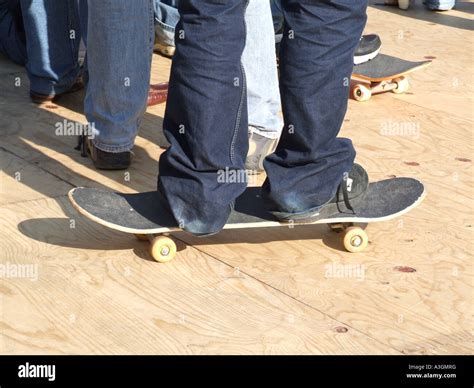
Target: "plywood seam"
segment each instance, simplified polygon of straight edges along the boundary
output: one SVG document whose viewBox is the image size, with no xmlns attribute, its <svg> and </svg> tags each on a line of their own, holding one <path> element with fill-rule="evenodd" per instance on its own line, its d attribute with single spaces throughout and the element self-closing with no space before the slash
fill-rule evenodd
<svg viewBox="0 0 474 388">
<path fill-rule="evenodd" d="M 52 197 L 44 196 L 37 198 L 20 201 L 15 202 L 11 202 L 0 205 L 0 209 L 8 208 L 11 206 L 22 204 L 38 202 L 39 201 L 43 201 L 47 199 L 55 200 L 59 200 L 64 198 L 68 198 L 66 194 L 61 194 Z"/>
<path fill-rule="evenodd" d="M 247 272 L 239 268 L 240 272 L 244 274 L 250 278 L 255 280 L 261 284 L 293 300 L 314 311 L 318 312 L 332 321 L 339 323 L 350 328 L 356 332 L 378 343 L 395 351 L 401 355 L 403 355 L 403 352 L 386 343 L 378 339 L 373 337 L 359 329 L 336 318 L 324 311 L 320 310 L 312 305 L 304 301 L 297 298 L 292 295 L 285 292 Z M 235 268 L 232 265 L 208 252 L 203 251 L 197 246 L 193 246 L 193 248 L 219 262 L 231 268 Z M 179 238 L 174 235 L 173 237 L 178 240 L 189 246 L 187 242 L 181 238 Z"/>
<path fill-rule="evenodd" d="M 0 146 L 0 150 L 1 150 L 10 154 L 19 159 L 25 163 L 31 166 L 35 167 L 48 174 L 69 185 L 74 188 L 75 187 L 77 187 L 72 183 L 57 175 L 38 164 L 32 163 L 29 161 L 11 151 L 7 149 L 2 146 Z"/>
</svg>

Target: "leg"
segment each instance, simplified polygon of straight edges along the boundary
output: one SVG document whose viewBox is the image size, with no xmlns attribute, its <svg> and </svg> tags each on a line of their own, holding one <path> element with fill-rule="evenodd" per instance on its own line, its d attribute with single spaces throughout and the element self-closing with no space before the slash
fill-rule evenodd
<svg viewBox="0 0 474 388">
<path fill-rule="evenodd" d="M 285 18 L 285 30 L 281 46 L 280 61 L 280 85 L 285 125 L 277 150 L 265 160 L 264 164 L 268 177 L 263 188 L 263 194 L 271 211 L 281 218 L 319 208 L 333 198 L 345 172 L 351 171 L 355 155 L 355 151 L 349 139 L 337 138 L 347 107 L 349 82 L 352 70 L 354 53 L 366 21 L 367 0 L 283 0 L 282 4 Z"/>
<path fill-rule="evenodd" d="M 87 51 L 89 80 L 85 101 L 85 112 L 88 120 L 97 129 L 93 144 L 102 151 L 118 153 L 131 150 L 143 114 L 146 108 L 149 84 L 154 33 L 153 24 L 153 5 L 152 0 L 104 0 L 100 1 L 90 0 L 88 4 L 88 33 Z"/>
<path fill-rule="evenodd" d="M 175 41 L 174 43 L 175 27 L 179 20 L 179 13 L 177 8 L 178 0 L 154 0 L 155 26 L 155 31 L 157 42 L 154 50 L 161 52 L 167 56 L 172 56 L 174 53 Z"/>
<path fill-rule="evenodd" d="M 0 2 L 0 52 L 7 56 L 12 61 L 20 65 L 25 65 L 27 60 L 26 49 L 26 41 L 25 41 L 23 25 L 21 21 L 21 14 L 20 9 L 11 10 L 6 2 Z"/>
<path fill-rule="evenodd" d="M 245 190 L 246 182 L 244 163 L 248 147 L 246 95 L 246 83 L 241 61 L 241 57 L 245 44 L 245 29 L 244 16 L 246 0 L 188 0 L 179 3 L 181 18 L 176 29 L 183 34 L 176 34 L 176 49 L 171 72 L 169 97 L 163 127 L 171 146 L 161 157 L 159 167 L 159 189 L 166 199 L 177 221 L 185 230 L 198 234 L 207 234 L 219 231 L 227 220 L 233 200 Z"/>
<path fill-rule="evenodd" d="M 281 104 L 278 83 L 278 73 L 276 63 L 275 38 L 270 5 L 269 1 L 250 0 L 246 11 L 245 18 L 247 30 L 247 37 L 242 59 L 247 81 L 247 97 L 249 129 L 249 151 L 246 162 L 246 170 L 263 171 L 263 161 L 266 156 L 273 152 L 283 127 L 283 123 L 279 113 L 281 109 Z"/>
<path fill-rule="evenodd" d="M 282 9 L 281 0 L 270 0 L 272 16 L 273 19 L 274 31 L 277 34 L 281 34 L 281 32 L 283 28 L 284 22 L 284 18 Z"/>
<path fill-rule="evenodd" d="M 255 0 L 250 0 L 246 12 L 245 18 L 247 29 L 246 45 L 242 57 L 242 63 L 244 67 L 247 79 L 248 117 L 249 125 L 252 131 L 269 138 L 278 138 L 281 132 L 283 123 L 279 116 L 281 105 L 278 84 L 278 74 L 276 64 L 275 41 L 274 30 L 272 24 L 270 5 L 267 1 Z"/>
<path fill-rule="evenodd" d="M 31 84 L 31 91 L 42 95 L 53 96 L 68 91 L 74 83 L 79 73 L 78 55 L 81 36 L 80 32 L 78 8 L 76 0 L 21 0 L 21 5 L 26 36 L 28 62 L 26 66 Z"/>
</svg>

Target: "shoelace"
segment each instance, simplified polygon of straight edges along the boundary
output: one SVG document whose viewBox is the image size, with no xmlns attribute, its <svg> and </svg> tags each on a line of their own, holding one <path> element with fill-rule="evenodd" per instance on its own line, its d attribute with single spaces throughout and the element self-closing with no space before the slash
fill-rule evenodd
<svg viewBox="0 0 474 388">
<path fill-rule="evenodd" d="M 351 210 L 354 215 L 355 213 L 355 211 L 350 203 L 349 197 L 348 190 L 347 176 L 344 176 L 343 181 L 340 185 L 339 188 L 342 188 L 342 192 L 345 205 L 347 208 L 347 209 Z"/>
<path fill-rule="evenodd" d="M 81 157 L 87 157 L 87 149 L 86 136 L 84 133 L 78 136 L 78 143 L 76 147 L 73 149 L 77 150 L 80 150 L 81 152 Z"/>
</svg>

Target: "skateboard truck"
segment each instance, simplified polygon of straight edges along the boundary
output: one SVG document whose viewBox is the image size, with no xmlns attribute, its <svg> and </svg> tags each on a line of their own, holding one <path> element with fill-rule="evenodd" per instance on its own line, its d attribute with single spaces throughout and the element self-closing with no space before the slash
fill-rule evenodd
<svg viewBox="0 0 474 388">
<path fill-rule="evenodd" d="M 370 99 L 372 95 L 386 92 L 391 91 L 394 93 L 399 94 L 405 93 L 409 88 L 409 83 L 407 78 L 402 76 L 391 80 L 386 80 L 378 82 L 358 81 L 353 81 L 351 84 L 351 94 L 354 99 L 360 102 L 366 101 Z"/>
</svg>

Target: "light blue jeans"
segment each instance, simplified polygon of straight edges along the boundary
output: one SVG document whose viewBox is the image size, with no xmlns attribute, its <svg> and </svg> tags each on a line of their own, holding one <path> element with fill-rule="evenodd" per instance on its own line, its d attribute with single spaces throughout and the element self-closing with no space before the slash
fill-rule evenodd
<svg viewBox="0 0 474 388">
<path fill-rule="evenodd" d="M 18 63 L 22 64 L 26 62 L 26 67 L 30 82 L 30 88 L 32 92 L 48 95 L 55 95 L 67 91 L 75 82 L 80 70 L 78 59 L 79 47 L 81 39 L 81 33 L 79 23 L 79 14 L 76 0 L 21 0 L 21 6 L 26 39 L 26 53 L 21 41 L 17 36 L 18 32 L 12 29 L 7 15 L 6 19 L 2 19 L 2 34 L 7 32 L 11 35 L 1 36 L 10 46 L 2 50 Z M 0 6 L 5 9 L 5 2 L 1 1 Z M 22 55 L 11 55 L 17 51 Z M 4 27 L 9 29 L 4 31 Z M 7 24 L 3 25 L 4 20 Z"/>
<path fill-rule="evenodd" d="M 158 39 L 162 44 L 170 46 L 175 46 L 174 39 L 175 31 L 175 27 L 178 22 L 180 17 L 177 8 L 179 0 L 154 0 L 155 24 L 155 32 Z"/>
<path fill-rule="evenodd" d="M 96 147 L 104 151 L 113 152 L 122 152 L 131 150 L 143 115 L 145 111 L 149 87 L 152 54 L 154 39 L 153 0 L 88 0 L 87 57 L 89 78 L 84 105 L 86 117 L 96 130 L 93 141 Z"/>
<path fill-rule="evenodd" d="M 269 1 L 255 0 L 249 0 L 245 15 L 246 29 L 246 44 L 242 56 L 242 62 L 245 72 L 247 83 L 248 122 L 250 130 L 263 136 L 274 139 L 279 138 L 283 127 L 283 120 L 280 116 L 281 105 L 275 47 L 275 36 L 270 5 Z"/>
<path fill-rule="evenodd" d="M 281 106 L 276 63 L 274 28 L 273 28 L 270 4 L 269 0 L 249 0 L 245 18 L 247 32 L 246 45 L 242 57 L 242 62 L 245 72 L 247 84 L 247 98 L 249 122 L 249 129 L 253 132 L 272 139 L 279 138 L 283 127 L 283 121 L 279 114 Z M 174 46 L 174 39 L 175 27 L 180 18 L 176 7 L 179 0 L 155 0 L 155 26 L 156 34 L 161 43 Z"/>
</svg>

